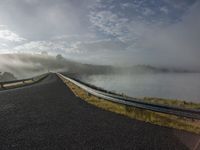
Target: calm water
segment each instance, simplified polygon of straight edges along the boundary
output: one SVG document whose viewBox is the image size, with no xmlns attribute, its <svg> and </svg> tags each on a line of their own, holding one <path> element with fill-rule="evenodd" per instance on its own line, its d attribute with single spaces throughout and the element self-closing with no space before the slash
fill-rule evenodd
<svg viewBox="0 0 200 150">
<path fill-rule="evenodd" d="M 130 96 L 135 97 L 145 97 L 143 96 L 158 97 L 165 98 L 180 99 L 188 101 L 191 101 L 200 103 L 200 74 L 196 73 L 192 74 L 192 73 L 179 74 L 181 73 L 176 73 L 172 74 L 143 74 L 137 75 L 139 74 L 129 75 L 95 75 L 87 77 L 83 79 L 84 81 L 102 88 L 120 93 L 123 93 Z"/>
</svg>

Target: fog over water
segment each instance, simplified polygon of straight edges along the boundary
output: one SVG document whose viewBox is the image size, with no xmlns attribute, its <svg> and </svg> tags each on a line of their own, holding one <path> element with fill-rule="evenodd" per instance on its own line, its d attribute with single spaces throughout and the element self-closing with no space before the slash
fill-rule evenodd
<svg viewBox="0 0 200 150">
<path fill-rule="evenodd" d="M 86 81 L 109 90 L 114 90 L 134 97 L 147 96 L 184 99 L 190 101 L 199 101 L 200 97 L 199 93 L 200 85 L 199 74 L 179 73 L 189 71 L 200 72 L 200 0 L 96 0 L 0 0 L 0 72 L 11 72 L 17 79 L 29 77 L 48 72 L 48 71 L 63 72 L 89 76 L 83 79 Z M 141 72 L 135 74 L 132 72 Z"/>
<path fill-rule="evenodd" d="M 136 97 L 157 97 L 164 98 L 179 99 L 187 101 L 196 102 L 200 103 L 200 74 L 198 73 L 159 73 L 157 74 L 140 74 L 118 75 L 94 75 L 87 77 L 83 78 L 84 81 L 99 87 L 101 87 L 107 90 L 114 91 L 119 93 L 123 93 L 129 96 Z"/>
</svg>

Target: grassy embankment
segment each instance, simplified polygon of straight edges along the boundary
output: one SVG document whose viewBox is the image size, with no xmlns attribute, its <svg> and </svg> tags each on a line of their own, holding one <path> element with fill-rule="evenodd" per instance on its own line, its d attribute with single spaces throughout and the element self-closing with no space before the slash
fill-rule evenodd
<svg viewBox="0 0 200 150">
<path fill-rule="evenodd" d="M 74 84 L 64 79 L 63 80 L 76 96 L 79 97 L 88 103 L 96 106 L 100 108 L 126 116 L 130 118 L 139 120 L 143 121 L 162 126 L 183 130 L 195 133 L 200 134 L 200 120 L 191 119 L 182 117 L 178 117 L 178 116 L 161 113 L 156 112 L 137 108 L 135 107 L 126 106 L 121 104 L 116 103 L 103 99 L 97 97 L 89 94 L 85 91 Z M 164 100 L 162 99 L 148 98 L 144 98 L 145 101 L 151 100 L 149 101 L 152 102 L 164 104 Z M 189 104 L 184 104 L 184 107 L 189 108 L 199 108 L 199 105 Z M 176 105 L 181 105 L 183 104 L 178 102 L 174 101 L 169 102 L 172 103 Z"/>
<path fill-rule="evenodd" d="M 183 108 L 194 109 L 200 109 L 200 103 L 187 102 L 183 100 L 173 99 L 168 99 L 153 97 L 134 97 L 141 100 L 142 101 L 149 103 L 157 104 L 161 104 L 170 106 L 174 106 Z M 129 98 L 129 99 L 133 98 L 126 95 L 123 93 L 117 93 L 113 91 L 108 91 L 99 87 L 97 87 L 88 83 L 83 82 L 79 80 L 77 80 L 77 81 L 86 85 L 94 89 L 95 89 L 108 93 L 124 97 L 125 98 Z"/>
<path fill-rule="evenodd" d="M 139 99 L 144 102 L 155 104 L 160 104 L 165 105 L 178 107 L 192 109 L 199 109 L 200 111 L 200 103 L 188 102 L 183 100 L 175 99 L 169 99 L 154 97 L 136 97 L 134 98 Z M 104 91 L 112 94 L 121 96 L 125 98 L 130 98 L 130 99 L 134 97 L 130 97 L 122 93 L 123 94 L 121 94 L 114 92 L 103 90 Z M 97 87 L 95 88 L 98 89 L 102 90 L 102 89 L 101 89 Z"/>
<path fill-rule="evenodd" d="M 200 104 L 198 103 L 188 102 L 180 100 L 172 99 L 155 98 L 153 97 L 145 97 L 141 99 L 143 100 L 143 101 L 151 103 L 162 104 L 172 106 L 176 106 L 184 108 L 195 109 L 200 109 Z"/>
</svg>

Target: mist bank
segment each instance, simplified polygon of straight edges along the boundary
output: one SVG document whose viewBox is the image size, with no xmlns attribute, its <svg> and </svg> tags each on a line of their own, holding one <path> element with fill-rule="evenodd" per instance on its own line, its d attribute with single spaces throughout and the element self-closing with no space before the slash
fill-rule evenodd
<svg viewBox="0 0 200 150">
<path fill-rule="evenodd" d="M 62 55 L 59 54 L 55 56 L 49 55 L 46 53 L 37 54 L 21 53 L 17 53 L 15 54 L 1 54 L 0 57 L 0 72 L 5 73 L 3 72 L 8 72 L 13 74 L 15 75 L 17 79 L 29 77 L 52 71 L 53 72 L 64 72 L 68 74 L 74 75 L 89 74 L 105 74 L 113 72 L 111 71 L 113 67 L 111 66 L 94 65 L 88 64 L 84 64 L 70 60 L 65 59 Z"/>
<path fill-rule="evenodd" d="M 110 75 L 97 75 L 85 76 L 81 78 L 81 81 L 88 84 L 93 85 L 99 88 L 109 91 L 113 91 L 113 92 L 125 95 L 132 97 L 136 97 L 141 98 L 145 97 L 162 98 L 169 99 L 184 100 L 184 101 L 200 103 L 200 91 L 199 93 L 200 85 L 200 73 L 150 73 L 146 74 L 144 73 L 142 74 L 120 74 Z"/>
<path fill-rule="evenodd" d="M 37 54 L 21 53 L 17 53 L 15 54 L 1 54 L 0 57 L 0 72 L 7 72 L 11 73 L 18 79 L 33 76 L 51 71 L 56 72 L 62 72 L 68 75 L 75 76 L 80 78 L 84 76 L 86 76 L 102 74 L 106 75 L 107 74 L 136 74 L 159 73 L 181 73 L 200 72 L 197 70 L 191 70 L 187 68 L 185 69 L 175 68 L 169 67 L 171 68 L 163 67 L 156 67 L 148 65 L 143 65 L 123 66 L 119 66 L 99 65 L 85 64 L 71 60 L 66 59 L 61 55 L 59 54 L 55 56 L 49 55 L 46 53 Z"/>
<path fill-rule="evenodd" d="M 11 73 L 9 72 L 2 72 L 4 73 L 0 72 L 0 82 L 10 81 L 18 79 Z"/>
</svg>

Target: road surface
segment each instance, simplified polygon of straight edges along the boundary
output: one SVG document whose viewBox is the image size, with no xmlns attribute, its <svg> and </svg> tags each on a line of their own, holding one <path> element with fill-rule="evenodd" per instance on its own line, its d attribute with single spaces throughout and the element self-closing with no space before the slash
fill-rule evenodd
<svg viewBox="0 0 200 150">
<path fill-rule="evenodd" d="M 176 150 L 194 149 L 199 150 L 199 142 L 200 136 L 190 133 L 168 128 L 162 127 L 139 121 L 130 119 L 120 115 L 97 108 L 74 96 L 74 95 L 64 83 L 54 74 L 51 74 L 42 81 L 32 85 L 15 89 L 4 91 L 0 91 L 0 150 L 14 149 L 23 150 L 35 149 L 33 150 L 78 149 L 138 149 L 169 150 L 178 149 Z"/>
<path fill-rule="evenodd" d="M 198 110 L 182 108 L 174 106 L 169 106 L 160 104 L 156 104 L 144 102 L 136 98 L 125 98 L 122 96 L 105 92 L 91 88 L 91 87 L 84 84 L 76 81 L 76 80 L 69 78 L 59 73 L 58 72 L 58 76 L 59 76 L 65 80 L 68 80 L 86 91 L 91 94 L 101 98 L 104 99 L 110 100 L 110 101 L 126 105 L 144 109 L 153 111 L 158 112 L 175 115 L 178 116 L 187 117 L 200 120 L 200 110 Z"/>
</svg>

